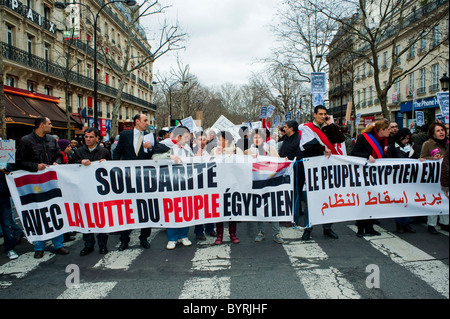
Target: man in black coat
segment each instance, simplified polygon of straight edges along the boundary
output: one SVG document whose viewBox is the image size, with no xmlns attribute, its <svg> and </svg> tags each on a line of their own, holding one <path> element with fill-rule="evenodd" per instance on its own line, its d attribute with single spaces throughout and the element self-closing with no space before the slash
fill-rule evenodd
<svg viewBox="0 0 450 319">
<path fill-rule="evenodd" d="M 35 128 L 32 133 L 24 136 L 21 140 L 17 148 L 16 155 L 16 168 L 32 172 L 36 172 L 44 169 L 51 165 L 62 163 L 62 156 L 60 148 L 56 140 L 50 135 L 52 126 L 50 119 L 43 117 L 38 117 L 35 121 Z"/>
<path fill-rule="evenodd" d="M 309 123 L 303 124 L 300 129 L 302 133 L 301 144 L 300 146 L 306 157 L 324 156 L 338 155 L 338 154 L 333 144 L 345 142 L 345 137 L 336 125 L 332 123 L 330 118 L 327 114 L 327 109 L 321 105 L 317 105 L 314 110 L 314 120 Z M 333 224 L 322 224 L 324 236 L 325 235 L 334 239 L 338 239 L 338 236 L 331 228 Z M 302 240 L 309 240 L 312 231 L 312 227 L 306 228 L 302 236 Z"/>
<path fill-rule="evenodd" d="M 148 117 L 144 114 L 138 114 L 133 117 L 134 129 L 121 132 L 118 143 L 113 152 L 113 160 L 140 160 L 151 159 L 153 154 L 153 147 L 150 141 L 144 141 L 144 134 L 148 127 L 149 123 Z M 128 244 L 130 240 L 131 230 L 120 231 L 120 239 L 121 243 L 119 247 L 119 251 L 122 251 L 128 248 Z M 143 228 L 139 237 L 141 246 L 147 249 L 151 247 L 147 239 L 151 234 L 151 228 Z"/>
<path fill-rule="evenodd" d="M 99 137 L 99 129 L 92 127 L 90 127 L 85 130 L 84 135 L 85 142 L 82 147 L 76 149 L 72 157 L 72 163 L 78 163 L 86 166 L 91 165 L 92 162 L 97 161 L 112 160 L 111 155 L 108 149 L 99 145 L 98 141 Z M 83 239 L 86 246 L 80 251 L 80 256 L 85 256 L 94 250 L 95 242 L 95 238 L 93 232 L 88 234 L 83 234 Z M 104 254 L 108 253 L 107 244 L 108 235 L 105 233 L 99 233 L 97 237 L 99 248 L 99 253 Z"/>
<path fill-rule="evenodd" d="M 50 119 L 46 117 L 39 117 L 35 119 L 35 128 L 33 132 L 23 137 L 17 148 L 16 155 L 16 168 L 32 172 L 41 171 L 52 165 L 60 164 L 62 161 L 62 156 L 60 148 L 56 140 L 50 135 L 52 126 Z M 55 249 L 53 253 L 65 255 L 70 253 L 63 245 L 64 235 L 62 234 L 52 239 L 53 244 Z M 45 241 L 36 241 L 34 247 L 34 258 L 38 259 L 44 257 Z"/>
</svg>

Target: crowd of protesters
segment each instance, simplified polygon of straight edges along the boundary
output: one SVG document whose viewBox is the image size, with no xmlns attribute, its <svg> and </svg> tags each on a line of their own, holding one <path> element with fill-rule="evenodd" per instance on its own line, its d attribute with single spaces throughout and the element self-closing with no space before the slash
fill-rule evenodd
<svg viewBox="0 0 450 319">
<path fill-rule="evenodd" d="M 294 171 L 294 186 L 297 190 L 303 205 L 298 205 L 292 225 L 301 225 L 305 226 L 301 240 L 309 240 L 312 230 L 308 225 L 308 209 L 306 203 L 306 193 L 303 189 L 305 179 L 301 158 L 316 156 L 334 156 L 339 154 L 335 148 L 336 143 L 344 143 L 347 155 L 365 158 L 372 163 L 381 158 L 410 158 L 423 160 L 439 160 L 443 158 L 441 181 L 442 190 L 448 199 L 448 172 L 449 138 L 448 126 L 438 122 L 420 127 L 419 132 L 412 135 L 410 128 L 398 128 L 398 124 L 384 119 L 370 124 L 363 130 L 361 135 L 351 137 L 347 126 L 337 126 L 328 115 L 325 107 L 317 106 L 314 111 L 314 119 L 310 122 L 299 125 L 296 121 L 287 121 L 284 126 L 272 131 L 266 128 L 250 129 L 244 125 L 239 132 L 239 138 L 235 140 L 230 132 L 209 129 L 192 134 L 187 127 L 182 126 L 160 131 L 158 136 L 153 135 L 150 141 L 143 136 L 148 127 L 148 117 L 144 114 L 138 114 L 133 118 L 134 126 L 133 130 L 123 131 L 120 135 L 102 144 L 97 128 L 86 128 L 83 142 L 70 141 L 50 135 L 52 126 L 49 118 L 41 117 L 36 119 L 34 131 L 21 139 L 16 152 L 16 168 L 32 172 L 42 171 L 49 166 L 76 163 L 89 166 L 93 161 L 116 160 L 149 160 L 170 159 L 178 164 L 188 157 L 203 156 L 209 157 L 224 154 L 279 157 L 298 161 Z M 21 240 L 24 234 L 14 221 L 10 195 L 5 177 L 13 168 L 8 165 L 0 175 L 0 220 L 5 252 L 11 260 L 19 257 L 14 248 Z M 206 240 L 206 235 L 214 237 L 216 246 L 224 242 L 224 223 L 195 225 L 195 238 L 199 241 Z M 193 244 L 188 237 L 189 227 L 183 228 L 167 229 L 167 249 L 175 249 L 177 245 L 189 246 Z M 381 235 L 373 227 L 377 220 L 357 220 L 357 237 Z M 63 246 L 63 241 L 73 240 L 73 234 L 65 234 L 52 239 L 55 254 L 67 254 L 70 252 Z M 397 233 L 415 233 L 409 217 L 395 218 Z M 94 234 L 83 234 L 85 246 L 79 255 L 84 256 L 94 251 L 95 239 Z M 230 241 L 235 244 L 241 242 L 237 236 L 237 222 L 229 221 L 228 228 Z M 277 243 L 283 243 L 278 222 L 271 222 L 272 240 Z M 120 241 L 119 252 L 128 248 L 131 230 L 120 232 Z M 151 228 L 142 229 L 139 237 L 141 246 L 148 249 L 151 245 L 147 240 L 151 233 Z M 428 233 L 437 234 L 438 216 L 427 216 Z M 107 254 L 107 234 L 97 234 L 100 254 Z M 43 258 L 45 242 L 34 242 L 35 258 Z M 264 241 L 266 224 L 259 222 L 255 242 Z M 334 239 L 340 238 L 332 229 L 332 224 L 324 224 L 323 234 Z M 440 215 L 440 228 L 448 231 L 449 215 Z"/>
</svg>

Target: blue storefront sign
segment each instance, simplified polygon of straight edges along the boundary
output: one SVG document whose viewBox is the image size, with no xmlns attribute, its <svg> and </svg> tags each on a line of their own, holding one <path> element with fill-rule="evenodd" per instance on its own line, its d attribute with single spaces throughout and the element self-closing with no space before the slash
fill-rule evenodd
<svg viewBox="0 0 450 319">
<path fill-rule="evenodd" d="M 423 110 L 429 108 L 437 108 L 440 106 L 436 97 L 430 97 L 428 98 L 415 100 L 414 103 L 414 110 Z M 404 113 L 407 112 L 412 111 L 413 101 L 411 100 L 412 101 L 402 102 L 400 106 L 400 112 Z"/>
</svg>

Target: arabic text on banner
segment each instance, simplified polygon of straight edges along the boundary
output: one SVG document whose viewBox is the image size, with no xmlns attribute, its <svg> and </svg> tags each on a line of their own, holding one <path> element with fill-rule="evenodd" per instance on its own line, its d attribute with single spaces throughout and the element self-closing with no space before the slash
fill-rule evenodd
<svg viewBox="0 0 450 319">
<path fill-rule="evenodd" d="M 440 185 L 440 170 L 442 161 L 424 161 L 405 159 L 381 159 L 372 164 L 363 158 L 344 156 L 332 156 L 328 158 L 322 156 L 304 159 L 305 176 L 309 217 L 309 224 L 314 225 L 354 220 L 435 215 L 449 214 L 449 202 L 442 191 Z"/>
</svg>

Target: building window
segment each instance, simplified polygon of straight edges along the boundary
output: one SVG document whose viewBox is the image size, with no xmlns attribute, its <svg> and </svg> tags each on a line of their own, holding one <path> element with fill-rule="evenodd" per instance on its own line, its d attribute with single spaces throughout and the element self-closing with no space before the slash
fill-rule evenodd
<svg viewBox="0 0 450 319">
<path fill-rule="evenodd" d="M 16 87 L 18 80 L 18 78 L 12 75 L 7 74 L 6 77 L 6 84 L 7 86 Z"/>
<path fill-rule="evenodd" d="M 439 33 L 439 24 L 433 28 L 432 35 L 432 46 L 435 47 L 439 45 L 440 36 Z"/>
<path fill-rule="evenodd" d="M 79 113 L 83 107 L 83 97 L 82 95 L 78 95 L 77 98 L 77 109 Z"/>
<path fill-rule="evenodd" d="M 387 69 L 388 67 L 388 53 L 386 50 L 383 54 L 383 69 Z"/>
<path fill-rule="evenodd" d="M 6 44 L 11 45 L 9 46 L 13 46 L 13 27 L 9 26 L 11 25 L 6 25 Z"/>
<path fill-rule="evenodd" d="M 426 49 L 426 32 L 424 32 L 423 31 L 422 36 L 420 40 L 420 53 L 424 53 Z"/>
<path fill-rule="evenodd" d="M 45 85 L 44 90 L 46 95 L 52 96 L 52 87 L 47 85 Z"/>
<path fill-rule="evenodd" d="M 411 73 L 409 76 L 409 90 L 408 95 L 412 95 L 412 93 L 414 90 L 414 73 Z"/>
<path fill-rule="evenodd" d="M 394 83 L 395 85 L 395 91 L 397 94 L 398 97 L 400 93 L 400 78 L 397 78 Z"/>
<path fill-rule="evenodd" d="M 27 90 L 34 93 L 37 92 L 37 83 L 35 81 L 29 80 L 27 82 Z"/>
<path fill-rule="evenodd" d="M 43 6 L 44 18 L 48 20 L 50 20 L 51 9 L 48 5 L 44 3 Z"/>
<path fill-rule="evenodd" d="M 417 92 L 419 94 L 424 94 L 426 91 L 426 70 L 425 68 L 421 68 L 420 71 L 420 86 Z"/>
<path fill-rule="evenodd" d="M 365 107 L 366 105 L 366 88 L 364 88 L 363 91 L 363 101 L 362 106 Z"/>
<path fill-rule="evenodd" d="M 50 45 L 46 43 L 45 42 L 44 49 L 44 60 L 48 62 L 50 59 Z"/>
<path fill-rule="evenodd" d="M 33 36 L 29 35 L 27 35 L 27 52 L 29 55 L 33 54 Z"/>
<path fill-rule="evenodd" d="M 411 41 L 410 43 L 408 55 L 408 59 L 410 59 L 414 58 L 415 54 L 415 44 Z"/>
<path fill-rule="evenodd" d="M 430 87 L 430 91 L 438 91 L 439 89 L 439 64 L 436 64 L 432 65 L 432 84 Z"/>
</svg>

